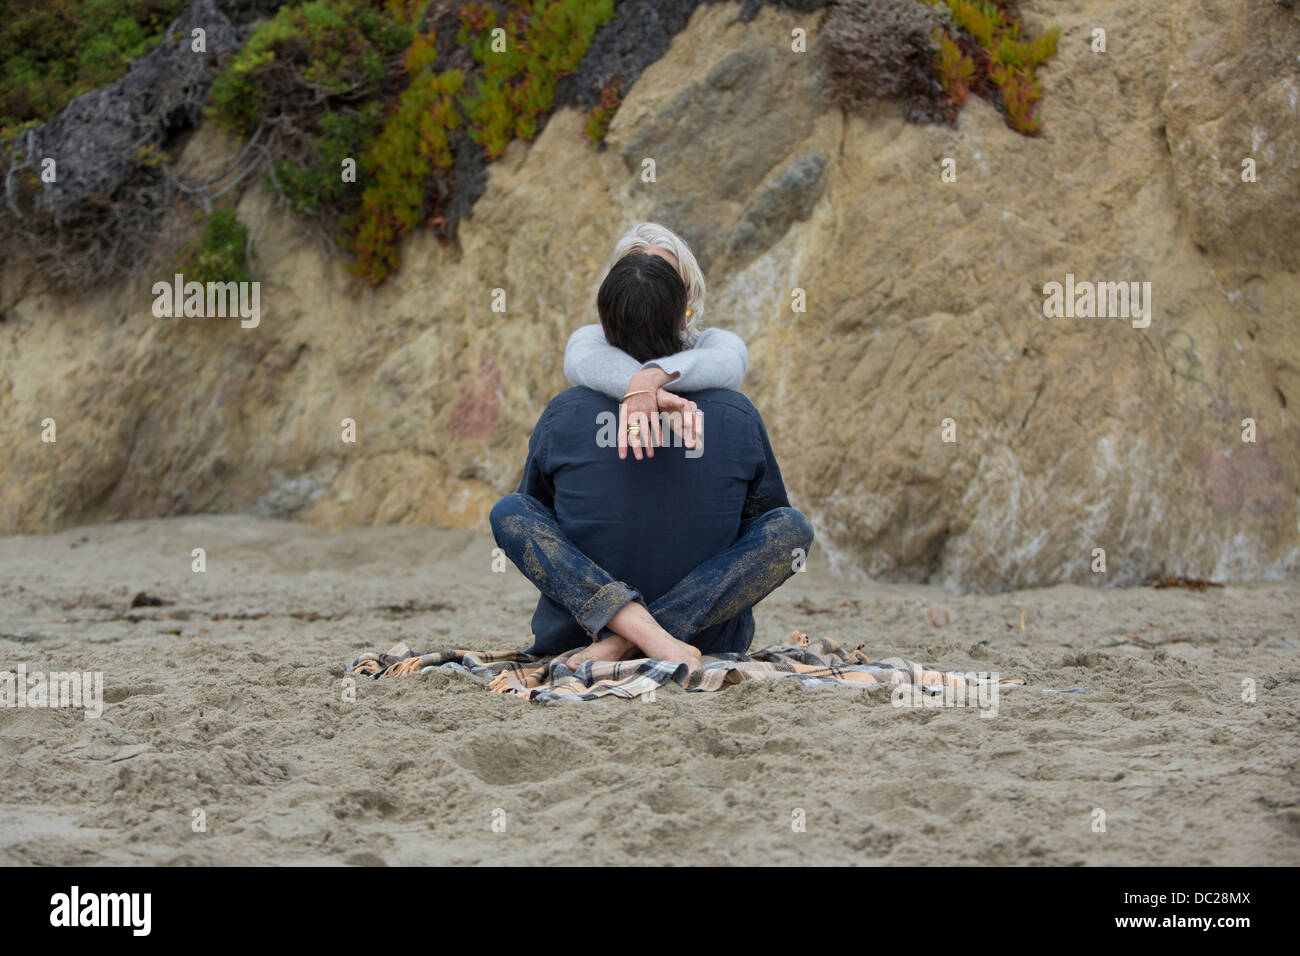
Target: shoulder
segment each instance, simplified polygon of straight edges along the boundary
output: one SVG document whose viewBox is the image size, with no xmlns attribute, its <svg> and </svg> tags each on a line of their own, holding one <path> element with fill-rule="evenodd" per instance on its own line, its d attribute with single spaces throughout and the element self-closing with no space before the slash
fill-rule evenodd
<svg viewBox="0 0 1300 956">
<path fill-rule="evenodd" d="M 724 329 L 710 327 L 702 331 L 694 344 L 694 348 L 729 351 L 739 354 L 747 365 L 748 362 L 748 350 L 743 339 L 735 333 Z"/>
<path fill-rule="evenodd" d="M 542 418 L 554 417 L 572 411 L 581 411 L 588 408 L 601 409 L 617 405 L 613 400 L 587 387 L 575 386 L 559 393 L 549 401 L 543 413 Z"/>
<path fill-rule="evenodd" d="M 740 392 L 732 389 L 714 388 L 684 394 L 702 407 L 710 411 L 719 411 L 726 415 L 750 420 L 762 426 L 762 417 L 758 410 L 748 398 Z"/>
<path fill-rule="evenodd" d="M 572 387 L 556 395 L 549 401 L 536 422 L 530 440 L 530 446 L 543 450 L 551 446 L 554 441 L 564 441 L 578 426 L 598 421 L 596 417 L 602 412 L 612 411 L 617 415 L 617 406 L 612 400 L 586 387 Z"/>
<path fill-rule="evenodd" d="M 695 347 L 720 345 L 725 343 L 733 345 L 738 344 L 743 347 L 744 343 L 740 336 L 735 333 L 722 328 L 708 327 L 701 332 L 695 343 Z"/>
<path fill-rule="evenodd" d="M 572 333 L 568 340 L 568 346 L 592 343 L 598 342 L 602 344 L 606 342 L 603 329 L 600 324 L 590 324 L 581 326 Z"/>
</svg>

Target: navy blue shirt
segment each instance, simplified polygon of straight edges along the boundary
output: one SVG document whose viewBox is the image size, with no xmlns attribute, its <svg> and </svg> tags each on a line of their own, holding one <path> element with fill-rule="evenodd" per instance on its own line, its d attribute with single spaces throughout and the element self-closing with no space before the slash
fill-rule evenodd
<svg viewBox="0 0 1300 956">
<path fill-rule="evenodd" d="M 665 432 L 664 441 L 678 446 L 656 448 L 653 458 L 619 460 L 616 447 L 601 447 L 597 441 L 617 442 L 618 402 L 592 390 L 576 386 L 556 396 L 544 410 L 530 438 L 528 458 L 518 490 L 554 510 L 563 535 L 614 578 L 640 591 L 648 607 L 699 565 L 736 543 L 742 520 L 790 504 L 761 416 L 747 398 L 732 389 L 708 389 L 688 395 L 703 411 L 703 447 L 690 451 Z M 590 642 L 587 633 L 563 607 L 542 595 L 531 623 L 535 642 L 529 653 L 548 656 Z M 706 654 L 712 647 L 748 646 L 754 628 L 751 610 L 695 635 L 674 635 L 691 641 Z"/>
</svg>

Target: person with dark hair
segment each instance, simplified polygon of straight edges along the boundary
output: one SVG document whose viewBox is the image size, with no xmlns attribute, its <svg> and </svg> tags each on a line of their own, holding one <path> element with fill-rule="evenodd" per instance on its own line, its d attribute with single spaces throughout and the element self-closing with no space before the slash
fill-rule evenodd
<svg viewBox="0 0 1300 956">
<path fill-rule="evenodd" d="M 689 428 L 694 420 L 694 406 L 683 394 L 714 388 L 740 389 L 748 366 L 748 353 L 745 343 L 736 333 L 717 327 L 703 327 L 707 285 L 703 271 L 686 241 L 661 223 L 638 222 L 616 241 L 605 267 L 606 275 L 622 259 L 634 253 L 653 255 L 666 261 L 682 278 L 687 296 L 685 319 L 673 341 L 656 343 L 661 353 L 642 360 L 609 343 L 601 323 L 582 325 L 571 334 L 565 348 L 564 373 L 571 385 L 585 386 L 620 402 L 620 418 L 646 415 L 655 434 L 646 436 L 647 441 L 628 440 L 627 420 L 621 420 L 617 435 L 618 455 L 625 458 L 629 448 L 637 460 L 653 454 L 661 415 L 666 413 Z"/>
<path fill-rule="evenodd" d="M 641 363 L 677 351 L 678 329 L 659 319 L 664 314 L 684 316 L 686 305 L 686 289 L 676 270 L 662 257 L 644 253 L 634 253 L 625 257 L 612 267 L 600 287 L 597 298 L 597 308 L 606 341 L 611 346 L 620 349 Z"/>
<path fill-rule="evenodd" d="M 703 655 L 745 653 L 754 635 L 753 606 L 792 575 L 811 547 L 814 531 L 806 518 L 791 506 L 760 414 L 742 394 L 728 389 L 705 389 L 682 399 L 688 419 L 673 429 L 681 441 L 662 444 L 658 428 L 642 441 L 648 457 L 639 465 L 613 453 L 612 424 L 640 433 L 644 424 L 617 417 L 617 402 L 591 389 L 576 386 L 551 399 L 532 433 L 524 473 L 516 492 L 499 500 L 489 518 L 497 544 L 541 593 L 532 622 L 534 642 L 528 653 L 550 657 L 583 648 L 566 660 L 571 668 L 588 659 L 612 660 L 643 656 L 700 666 Z M 596 301 L 607 343 L 640 361 L 669 353 L 685 327 L 687 294 L 679 272 L 660 256 L 632 252 L 614 264 L 602 283 Z M 709 419 L 709 440 L 705 446 L 702 424 Z"/>
</svg>

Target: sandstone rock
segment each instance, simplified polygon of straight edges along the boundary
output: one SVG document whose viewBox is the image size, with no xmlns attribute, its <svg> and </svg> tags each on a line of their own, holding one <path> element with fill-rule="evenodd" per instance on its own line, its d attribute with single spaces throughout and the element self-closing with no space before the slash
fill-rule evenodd
<svg viewBox="0 0 1300 956">
<path fill-rule="evenodd" d="M 573 327 L 594 320 L 594 295 L 611 243 L 632 221 L 657 218 L 682 231 L 708 266 L 707 323 L 736 329 L 751 345 L 749 393 L 764 414 L 795 503 L 810 514 L 837 573 L 940 580 L 957 592 L 1053 583 L 1136 584 L 1153 572 L 1219 578 L 1292 576 L 1300 565 L 1300 436 L 1286 406 L 1300 391 L 1300 283 L 1291 254 L 1295 182 L 1267 181 L 1295 157 L 1299 125 L 1287 118 L 1277 35 L 1228 24 L 1227 4 L 1022 3 L 1032 33 L 1061 24 L 1060 56 L 1042 71 L 1044 139 L 1018 137 L 985 102 L 970 101 L 954 129 L 905 124 L 898 103 L 852 118 L 827 105 L 814 59 L 790 51 L 791 27 L 817 28 L 820 14 L 765 9 L 745 24 L 735 3 L 703 7 L 627 93 L 602 152 L 583 145 L 581 113 L 562 109 L 532 145 L 516 143 L 488 171 L 487 189 L 450 249 L 421 234 L 407 241 L 399 277 L 376 292 L 356 286 L 254 185 L 238 205 L 255 238 L 264 316 L 256 331 L 225 320 L 153 319 L 149 284 L 170 276 L 163 260 L 123 284 L 56 299 L 32 276 L 4 275 L 0 285 L 0 384 L 7 453 L 0 461 L 0 529 L 33 533 L 95 520 L 275 506 L 321 525 L 406 521 L 483 529 L 492 501 L 515 486 L 533 421 L 563 383 L 562 344 Z M 1070 274 L 1088 282 L 1150 281 L 1154 311 L 1146 329 L 1122 319 L 1043 318 L 1044 285 Z M 1260 129 L 1260 192 L 1215 187 L 1200 169 L 1252 124 Z M 1217 91 L 1193 74 L 1205 43 L 1246 79 Z M 1251 0 L 1247 23 L 1280 27 L 1291 12 Z M 1098 22 L 1109 26 L 1109 53 L 1092 54 L 1088 40 Z M 43 418 L 58 420 L 58 444 L 40 442 Z M 340 441 L 342 419 L 357 421 L 358 442 Z M 656 159 L 657 182 L 641 181 L 643 158 Z M 957 182 L 940 180 L 943 158 L 956 160 Z M 492 312 L 492 290 L 506 290 L 507 312 Z M 805 290 L 808 311 L 792 312 L 792 289 Z M 1244 418 L 1255 420 L 1258 442 L 1242 442 Z M 1105 550 L 1105 574 L 1093 574 L 1096 550 Z"/>
<path fill-rule="evenodd" d="M 781 238 L 794 223 L 806 220 L 825 190 L 826 161 L 821 155 L 807 154 L 796 158 L 763 183 L 742 213 L 732 233 L 729 250 L 733 260 L 764 251 Z"/>
<path fill-rule="evenodd" d="M 1195 241 L 1242 265 L 1279 264 L 1295 271 L 1300 262 L 1300 154 L 1296 133 L 1300 118 L 1300 7 L 1271 0 L 1184 0 L 1173 7 L 1168 82 L 1160 106 L 1165 123 L 1180 210 Z M 1244 162 L 1253 166 L 1254 182 L 1243 181 Z"/>
</svg>

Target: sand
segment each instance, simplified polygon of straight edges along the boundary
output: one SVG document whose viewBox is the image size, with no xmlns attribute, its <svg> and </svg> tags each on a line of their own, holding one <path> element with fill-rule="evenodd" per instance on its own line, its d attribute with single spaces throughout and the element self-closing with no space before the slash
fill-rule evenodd
<svg viewBox="0 0 1300 956">
<path fill-rule="evenodd" d="M 652 700 L 537 705 L 490 693 L 471 677 L 439 673 L 383 682 L 361 679 L 347 700 L 344 664 L 358 652 L 406 642 L 416 647 L 526 647 L 534 591 L 515 570 L 494 574 L 488 534 L 407 526 L 324 531 L 300 524 L 251 518 L 206 516 L 86 527 L 49 536 L 0 538 L 0 669 L 103 671 L 105 710 L 97 721 L 70 709 L 0 708 L 0 862 L 11 864 L 987 864 L 1300 864 L 1298 749 L 1300 582 L 1239 584 L 1206 591 L 1056 587 L 991 596 L 949 596 L 938 587 L 848 582 L 831 576 L 821 556 L 759 607 L 757 646 L 781 642 L 793 629 L 942 667 L 1026 678 L 1029 685 L 1002 693 L 995 718 L 969 708 L 898 709 L 887 692 L 775 682 L 698 695 L 664 688 Z M 174 604 L 130 608 L 141 591 Z M 207 572 L 191 571 L 191 551 L 206 550 Z M 1254 680 L 1254 702 L 1242 700 L 1247 678 Z"/>
</svg>

